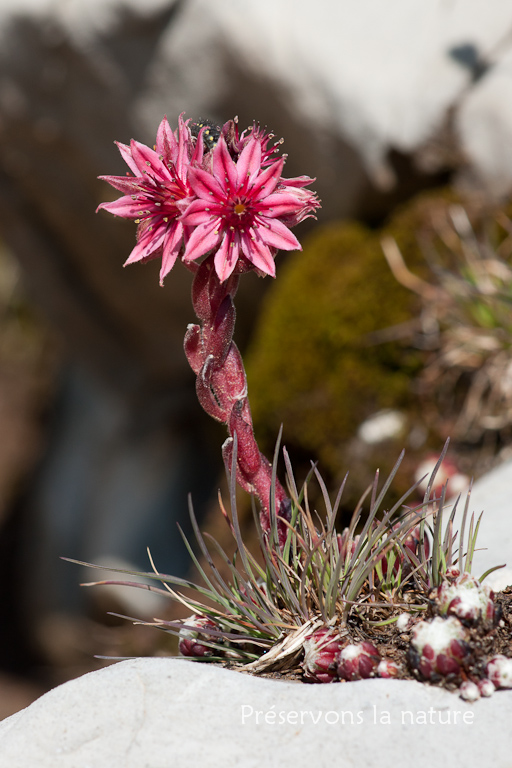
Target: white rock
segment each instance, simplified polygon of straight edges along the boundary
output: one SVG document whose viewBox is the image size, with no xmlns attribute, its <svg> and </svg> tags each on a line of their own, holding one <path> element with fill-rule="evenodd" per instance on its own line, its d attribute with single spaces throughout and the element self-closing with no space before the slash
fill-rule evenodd
<svg viewBox="0 0 512 768">
<path fill-rule="evenodd" d="M 475 483 L 470 496 L 469 513 L 475 512 L 475 522 L 482 511 L 484 512 L 480 525 L 477 542 L 477 550 L 474 555 L 472 572 L 478 579 L 488 569 L 498 565 L 505 565 L 509 568 L 495 571 L 483 583 L 499 591 L 512 583 L 512 461 L 509 460 L 482 477 Z M 463 495 L 459 503 L 453 530 L 460 530 L 462 513 L 466 497 Z M 466 524 L 466 537 L 469 529 L 469 518 Z"/>
<path fill-rule="evenodd" d="M 444 690 L 409 681 L 372 680 L 328 685 L 304 685 L 256 678 L 215 667 L 174 659 L 140 659 L 123 662 L 64 684 L 0 724 L 0 765 L 10 768 L 165 768 L 171 765 L 254 768 L 263 766 L 334 765 L 338 768 L 406 768 L 429 768 L 433 765 L 463 765 L 467 768 L 487 766 L 510 768 L 510 741 L 502 736 L 509 731 L 512 691 L 499 692 L 494 697 L 469 704 Z"/>
<path fill-rule="evenodd" d="M 367 444 L 372 445 L 398 437 L 405 429 L 407 422 L 407 418 L 404 413 L 397 410 L 388 409 L 384 409 L 372 415 L 361 424 L 358 430 L 358 437 Z"/>
<path fill-rule="evenodd" d="M 378 0 L 363 0 L 356 5 L 336 0 L 294 0 L 292 11 L 289 3 L 266 0 L 241 5 L 239 0 L 225 0 L 221 3 L 192 0 L 188 13 L 211 17 L 211 29 L 218 30 L 241 69 L 278 86 L 290 111 L 301 115 L 305 124 L 322 130 L 327 127 L 357 148 L 369 172 L 377 183 L 391 183 L 385 157 L 391 147 L 406 153 L 413 152 L 440 129 L 451 107 L 457 109 L 474 87 L 472 66 L 492 54 L 491 63 L 499 65 L 511 46 L 503 34 L 512 21 L 512 10 L 507 0 L 455 0 L 449 3 L 426 3 L 421 0 L 394 0 L 384 4 Z M 480 166 L 482 153 L 498 161 L 488 171 L 511 184 L 512 173 L 503 154 L 504 146 L 493 145 L 494 136 L 508 121 L 500 119 L 498 127 L 486 126 L 475 139 L 465 130 L 467 148 L 481 140 L 484 146 L 476 148 L 475 160 Z M 495 112 L 503 105 L 495 91 L 504 83 L 506 92 L 512 88 L 512 77 L 508 69 L 493 89 L 492 101 L 475 99 L 471 108 L 479 123 L 493 121 Z M 167 53 L 164 49 L 162 61 L 164 67 Z M 507 167 L 500 167 L 500 157 Z"/>
<path fill-rule="evenodd" d="M 480 178 L 494 195 L 503 195 L 510 191 L 512 172 L 512 53 L 508 50 L 505 56 L 477 83 L 473 86 L 461 105 L 456 121 L 459 134 L 465 155 Z"/>
</svg>

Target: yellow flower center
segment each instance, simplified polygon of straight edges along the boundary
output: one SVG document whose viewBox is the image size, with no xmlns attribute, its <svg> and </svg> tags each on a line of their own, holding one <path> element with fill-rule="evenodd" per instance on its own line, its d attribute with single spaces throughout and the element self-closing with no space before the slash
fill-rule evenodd
<svg viewBox="0 0 512 768">
<path fill-rule="evenodd" d="M 246 209 L 246 204 L 240 202 L 234 205 L 234 212 L 239 215 L 243 214 Z"/>
</svg>

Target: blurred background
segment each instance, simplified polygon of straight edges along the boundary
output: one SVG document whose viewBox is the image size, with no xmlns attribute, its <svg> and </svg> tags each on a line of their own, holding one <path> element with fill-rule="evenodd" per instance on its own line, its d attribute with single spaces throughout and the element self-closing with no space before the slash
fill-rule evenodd
<svg viewBox="0 0 512 768">
<path fill-rule="evenodd" d="M 510 454 L 512 434 L 511 211 L 508 198 L 512 185 L 512 7 L 504 0 L 360 0 L 217 0 L 0 0 L 0 608 L 0 718 L 11 714 L 54 685 L 103 664 L 93 654 L 120 656 L 168 652 L 155 633 L 108 616 L 109 610 L 149 619 L 163 608 L 143 595 L 81 589 L 78 584 L 97 575 L 58 559 L 62 557 L 146 570 L 148 546 L 160 570 L 185 575 L 189 564 L 175 522 L 188 529 L 187 493 L 204 523 L 216 532 L 215 496 L 223 477 L 219 451 L 225 432 L 201 411 L 181 345 L 186 324 L 193 321 L 189 273 L 178 265 L 160 289 L 157 262 L 120 269 L 134 244 L 134 224 L 94 211 L 99 203 L 116 195 L 97 175 L 126 172 L 113 142 L 134 138 L 151 145 L 164 113 L 175 126 L 180 112 L 222 123 L 238 114 L 242 128 L 256 120 L 285 139 L 286 175 L 313 175 L 323 204 L 317 221 L 302 224 L 303 253 L 278 256 L 278 281 L 245 277 L 237 298 L 237 342 L 245 353 L 256 432 L 264 451 L 271 454 L 280 423 L 299 476 L 317 459 L 331 489 L 351 470 L 344 509 L 349 510 L 378 468 L 389 471 L 403 446 L 408 452 L 396 492 L 401 493 L 452 437 L 449 471 L 455 480 L 478 475 Z"/>
</svg>

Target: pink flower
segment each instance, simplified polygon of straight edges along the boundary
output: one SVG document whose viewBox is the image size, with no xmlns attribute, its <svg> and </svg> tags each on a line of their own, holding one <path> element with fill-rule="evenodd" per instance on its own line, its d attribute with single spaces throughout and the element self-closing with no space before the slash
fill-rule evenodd
<svg viewBox="0 0 512 768">
<path fill-rule="evenodd" d="M 240 135 L 238 125 L 238 118 L 226 122 L 219 130 L 225 141 L 231 156 L 237 160 L 242 151 L 250 139 L 256 138 L 260 143 L 262 155 L 261 166 L 263 168 L 269 165 L 277 159 L 275 156 L 284 140 L 282 139 L 275 141 L 269 148 L 269 143 L 275 138 L 274 134 L 268 132 L 259 125 L 259 123 L 254 122 L 252 126 L 245 130 Z"/>
<path fill-rule="evenodd" d="M 192 194 L 187 177 L 190 162 L 201 162 L 203 153 L 203 141 L 193 141 L 188 125 L 180 115 L 178 132 L 174 135 L 165 116 L 158 128 L 155 151 L 133 139 L 129 146 L 116 142 L 121 154 L 133 174 L 125 177 L 107 176 L 100 177 L 125 195 L 114 202 L 100 204 L 99 209 L 104 209 L 115 215 L 134 220 L 138 223 L 137 243 L 124 265 L 139 261 L 143 262 L 161 257 L 160 284 L 173 267 L 187 233 L 180 217 L 191 201 Z"/>
<path fill-rule="evenodd" d="M 287 250 L 301 250 L 300 243 L 288 228 L 308 217 L 320 204 L 312 192 L 303 188 L 313 180 L 306 177 L 287 180 L 281 177 L 285 158 L 276 160 L 266 167 L 261 167 L 268 157 L 261 145 L 265 143 L 259 133 L 249 136 L 235 163 L 222 135 L 211 154 L 211 172 L 199 167 L 190 167 L 188 181 L 196 197 L 190 204 L 181 220 L 184 226 L 193 228 L 183 255 L 183 261 L 194 261 L 210 251 L 215 250 L 215 268 L 220 281 L 226 280 L 237 267 L 241 270 L 250 263 L 260 273 L 275 276 L 274 258 L 278 249 Z"/>
</svg>

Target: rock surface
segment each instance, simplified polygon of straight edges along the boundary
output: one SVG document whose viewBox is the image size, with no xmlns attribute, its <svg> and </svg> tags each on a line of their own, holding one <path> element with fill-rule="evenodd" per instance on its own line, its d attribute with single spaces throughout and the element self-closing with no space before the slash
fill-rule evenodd
<svg viewBox="0 0 512 768">
<path fill-rule="evenodd" d="M 256 678 L 220 668 L 179 660 L 154 658 L 125 661 L 60 686 L 0 725 L 0 764 L 13 768 L 168 768 L 172 766 L 236 766 L 254 768 L 262 766 L 335 765 L 344 768 L 398 768 L 413 765 L 417 768 L 454 764 L 474 768 L 488 765 L 500 768 L 510 767 L 510 745 L 507 737 L 512 713 L 512 691 L 496 693 L 492 698 L 469 704 L 443 690 L 409 681 L 368 680 L 355 683 L 311 686 Z"/>
<path fill-rule="evenodd" d="M 492 764 L 496 768 L 510 768 L 509 728 L 512 715 L 512 691 L 498 691 L 492 697 L 469 704 L 445 690 L 409 681 L 374 680 L 321 686 L 261 679 L 217 667 L 176 659 L 153 658 L 124 661 L 60 686 L 0 724 L 0 765 L 15 768 L 167 768 L 171 765 L 241 766 L 335 765 L 344 768 L 366 766 L 378 768 L 429 768 L 433 765 L 463 765 L 474 768 Z M 476 575 L 495 564 L 512 560 L 512 517 L 509 512 L 512 465 L 509 460 L 475 484 L 469 510 L 485 509 L 479 545 L 488 548 L 476 554 Z M 512 570 L 496 572 L 495 588 L 512 583 Z"/>
<path fill-rule="evenodd" d="M 486 570 L 497 565 L 505 565 L 505 568 L 496 571 L 489 575 L 485 582 L 498 591 L 512 584 L 512 517 L 511 513 L 512 459 L 495 468 L 477 481 L 471 492 L 469 512 L 475 512 L 475 522 L 483 510 L 477 541 L 477 550 L 474 556 L 472 571 L 477 578 L 484 574 Z M 454 531 L 460 530 L 461 519 L 466 497 L 463 493 L 454 522 Z M 469 518 L 466 524 L 466 533 L 469 527 Z"/>
</svg>

